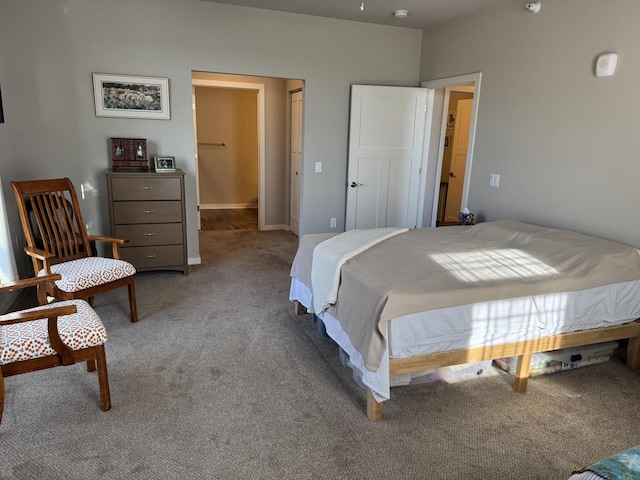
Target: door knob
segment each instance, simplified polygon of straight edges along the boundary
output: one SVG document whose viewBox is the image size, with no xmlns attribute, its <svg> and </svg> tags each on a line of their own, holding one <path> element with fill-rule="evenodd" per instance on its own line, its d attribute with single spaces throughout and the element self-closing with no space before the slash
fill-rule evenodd
<svg viewBox="0 0 640 480">
<path fill-rule="evenodd" d="M 455 176 L 453 172 L 449 172 L 448 176 L 454 178 Z"/>
<path fill-rule="evenodd" d="M 352 182 L 348 185 L 353 188 L 354 188 L 358 186 L 362 186 L 364 184 L 360 183 Z"/>
</svg>

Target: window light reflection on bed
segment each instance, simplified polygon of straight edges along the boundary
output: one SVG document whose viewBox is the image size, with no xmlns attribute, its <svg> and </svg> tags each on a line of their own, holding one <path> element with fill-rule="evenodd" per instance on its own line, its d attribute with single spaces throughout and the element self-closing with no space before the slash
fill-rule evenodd
<svg viewBox="0 0 640 480">
<path fill-rule="evenodd" d="M 556 275 L 558 271 L 530 255 L 518 249 L 493 249 L 468 252 L 434 254 L 430 257 L 439 264 L 448 270 L 460 280 L 466 282 L 478 282 L 507 279 L 541 277 Z"/>
</svg>

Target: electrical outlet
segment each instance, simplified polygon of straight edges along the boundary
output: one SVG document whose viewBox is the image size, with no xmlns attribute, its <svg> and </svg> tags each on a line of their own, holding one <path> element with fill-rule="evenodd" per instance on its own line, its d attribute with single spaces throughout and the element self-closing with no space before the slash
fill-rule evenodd
<svg viewBox="0 0 640 480">
<path fill-rule="evenodd" d="M 337 224 L 337 219 L 335 218 L 331 218 L 330 221 L 330 228 L 336 228 Z"/>
</svg>

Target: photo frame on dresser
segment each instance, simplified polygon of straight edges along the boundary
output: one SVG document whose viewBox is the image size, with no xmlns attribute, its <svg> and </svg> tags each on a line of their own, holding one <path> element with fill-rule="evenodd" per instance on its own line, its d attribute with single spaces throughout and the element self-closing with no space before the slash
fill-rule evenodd
<svg viewBox="0 0 640 480">
<path fill-rule="evenodd" d="M 159 173 L 175 173 L 176 171 L 175 161 L 175 157 L 171 156 L 165 156 L 161 157 L 159 156 L 154 157 L 155 171 Z"/>
</svg>

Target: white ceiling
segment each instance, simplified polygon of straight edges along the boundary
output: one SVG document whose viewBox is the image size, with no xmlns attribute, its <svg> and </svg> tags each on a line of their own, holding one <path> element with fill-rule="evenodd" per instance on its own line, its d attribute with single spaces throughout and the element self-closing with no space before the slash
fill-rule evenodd
<svg viewBox="0 0 640 480">
<path fill-rule="evenodd" d="M 281 11 L 372 23 L 422 29 L 434 24 L 453 19 L 453 18 L 499 7 L 501 5 L 513 5 L 515 0 L 364 0 L 364 11 L 359 8 L 360 0 L 203 0 L 227 4 Z M 403 19 L 393 17 L 393 11 L 403 9 L 410 11 L 408 17 Z"/>
</svg>

